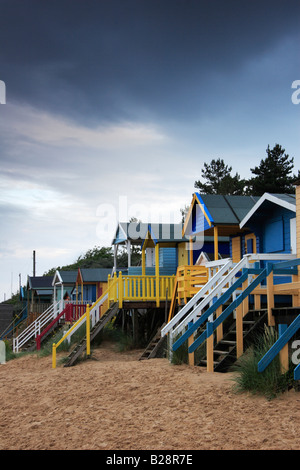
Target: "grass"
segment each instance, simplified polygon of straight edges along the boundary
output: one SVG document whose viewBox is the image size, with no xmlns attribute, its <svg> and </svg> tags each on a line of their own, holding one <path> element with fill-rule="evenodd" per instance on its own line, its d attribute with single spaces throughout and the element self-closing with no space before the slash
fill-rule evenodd
<svg viewBox="0 0 300 470">
<path fill-rule="evenodd" d="M 127 334 L 128 333 L 123 332 L 121 328 L 116 328 L 112 322 L 109 322 L 103 329 L 94 342 L 95 345 L 100 345 L 102 341 L 111 341 L 116 343 L 117 351 L 122 352 L 134 349 L 135 347 L 134 341 L 132 336 Z"/>
<path fill-rule="evenodd" d="M 134 349 L 135 347 L 132 336 L 127 334 L 120 329 L 115 327 L 112 321 L 106 325 L 102 331 L 93 342 L 93 346 L 99 346 L 102 341 L 111 341 L 116 343 L 117 351 L 122 352 Z M 12 349 L 9 341 L 5 341 L 6 349 L 6 362 L 23 356 L 35 354 L 39 357 L 44 357 L 52 355 L 52 345 L 57 343 L 63 336 L 65 332 L 64 328 L 52 334 L 48 340 L 42 343 L 40 351 L 22 351 L 18 353 L 14 353 Z M 57 350 L 59 351 L 69 352 L 73 345 L 79 343 L 86 335 L 86 328 L 84 324 L 72 335 L 70 345 L 67 340 L 63 341 Z M 60 358 L 59 362 L 62 363 L 66 362 L 68 356 L 65 356 Z M 83 355 L 81 359 L 82 360 L 87 356 Z M 91 348 L 91 359 L 93 351 Z"/>
<path fill-rule="evenodd" d="M 233 379 L 235 383 L 234 389 L 237 393 L 246 391 L 256 395 L 262 395 L 269 399 L 271 399 L 288 390 L 294 386 L 293 371 L 293 364 L 290 364 L 289 370 L 285 374 L 281 374 L 279 356 L 278 354 L 267 368 L 262 373 L 258 372 L 257 367 L 259 361 L 276 341 L 278 337 L 277 333 L 274 328 L 266 327 L 264 331 L 253 344 L 239 359 L 232 367 L 231 370 L 236 373 Z"/>
<path fill-rule="evenodd" d="M 188 343 L 186 340 L 176 351 L 172 351 L 171 363 L 175 365 L 188 364 Z M 195 364 L 199 364 L 201 359 L 206 357 L 206 343 L 203 343 L 200 347 L 195 350 L 194 355 L 194 360 Z M 181 337 L 181 333 L 174 338 L 173 343 L 174 343 Z M 194 339 L 196 339 L 201 335 L 202 331 L 201 329 L 195 336 Z M 169 355 L 170 348 L 169 347 L 169 337 L 168 340 L 168 346 L 167 350 Z"/>
</svg>

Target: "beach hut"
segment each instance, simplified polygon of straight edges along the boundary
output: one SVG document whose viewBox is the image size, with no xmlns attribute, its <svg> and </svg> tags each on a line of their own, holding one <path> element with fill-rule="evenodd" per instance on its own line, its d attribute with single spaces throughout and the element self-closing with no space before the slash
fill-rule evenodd
<svg viewBox="0 0 300 470">
<path fill-rule="evenodd" d="M 112 272 L 112 268 L 78 268 L 75 286 L 71 293 L 71 298 L 72 302 L 81 303 L 86 303 L 93 304 L 106 290 L 108 286 L 108 277 Z M 108 306 L 107 300 L 102 307 L 102 311 L 107 310 Z"/>
<path fill-rule="evenodd" d="M 234 235 L 239 235 L 244 232 L 249 231 L 247 227 L 240 228 L 240 224 L 243 219 L 253 207 L 259 198 L 251 196 L 233 196 L 210 194 L 201 194 L 197 192 L 194 193 L 190 207 L 184 223 L 183 232 L 184 236 L 190 240 L 190 245 L 193 252 L 190 256 L 194 264 L 202 252 L 201 243 L 204 237 L 213 237 L 213 256 L 216 261 L 223 257 L 230 256 L 230 238 Z"/>
<path fill-rule="evenodd" d="M 53 276 L 28 276 L 26 290 L 27 288 L 27 300 L 28 322 L 31 323 L 35 318 L 46 310 L 52 303 L 54 290 L 52 284 Z"/>
<path fill-rule="evenodd" d="M 64 301 L 71 299 L 71 294 L 74 289 L 76 285 L 76 281 L 78 273 L 78 270 L 56 270 L 55 274 L 54 274 L 52 283 L 54 291 L 53 294 L 53 303 L 55 304 L 60 301 L 60 306 L 59 311 L 63 311 Z"/>
<path fill-rule="evenodd" d="M 296 198 L 295 194 L 275 194 L 265 193 L 245 216 L 240 223 L 240 228 L 248 227 L 252 235 L 239 235 L 239 239 L 240 257 L 247 253 L 290 253 L 297 254 L 296 239 Z M 232 240 L 236 241 L 237 237 Z"/>
</svg>

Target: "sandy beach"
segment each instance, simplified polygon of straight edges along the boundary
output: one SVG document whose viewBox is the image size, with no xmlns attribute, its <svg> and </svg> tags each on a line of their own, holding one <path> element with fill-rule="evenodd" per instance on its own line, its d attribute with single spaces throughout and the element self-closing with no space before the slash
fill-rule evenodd
<svg viewBox="0 0 300 470">
<path fill-rule="evenodd" d="M 112 343 L 105 343 L 93 351 L 93 359 L 81 362 L 73 367 L 65 368 L 58 363 L 57 369 L 52 370 L 51 357 L 24 356 L 0 366 L 0 390 L 1 400 L 0 423 L 0 450 L 227 450 L 300 450 L 299 424 L 300 420 L 300 393 L 293 390 L 271 401 L 247 394 L 236 394 L 233 390 L 232 374 L 208 373 L 204 368 L 172 365 L 165 359 L 138 361 L 141 351 L 118 353 Z"/>
</svg>

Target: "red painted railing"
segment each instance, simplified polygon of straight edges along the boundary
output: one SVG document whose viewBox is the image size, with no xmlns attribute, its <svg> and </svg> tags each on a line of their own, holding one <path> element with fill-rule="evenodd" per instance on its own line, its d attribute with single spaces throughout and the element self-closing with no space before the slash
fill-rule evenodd
<svg viewBox="0 0 300 470">
<path fill-rule="evenodd" d="M 40 350 L 42 337 L 64 316 L 66 322 L 72 323 L 76 321 L 85 313 L 86 309 L 86 305 L 84 304 L 76 304 L 68 303 L 65 307 L 63 311 L 50 323 L 47 326 L 42 332 L 40 335 L 37 335 L 36 340 L 36 346 L 37 350 Z"/>
</svg>

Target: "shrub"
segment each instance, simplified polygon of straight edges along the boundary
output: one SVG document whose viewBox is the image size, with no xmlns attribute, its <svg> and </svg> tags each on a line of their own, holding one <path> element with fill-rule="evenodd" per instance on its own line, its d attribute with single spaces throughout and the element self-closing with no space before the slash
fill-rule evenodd
<svg viewBox="0 0 300 470">
<path fill-rule="evenodd" d="M 284 374 L 281 373 L 279 355 L 276 356 L 266 369 L 262 372 L 258 372 L 257 366 L 259 361 L 263 357 L 278 338 L 277 332 L 271 327 L 265 327 L 264 332 L 259 336 L 253 344 L 239 359 L 232 367 L 231 370 L 237 373 L 234 377 L 235 384 L 234 388 L 236 392 L 242 392 L 247 391 L 254 394 L 265 395 L 269 400 L 293 387 L 294 382 L 293 377 L 293 366 L 291 363 L 289 370 Z"/>
</svg>

